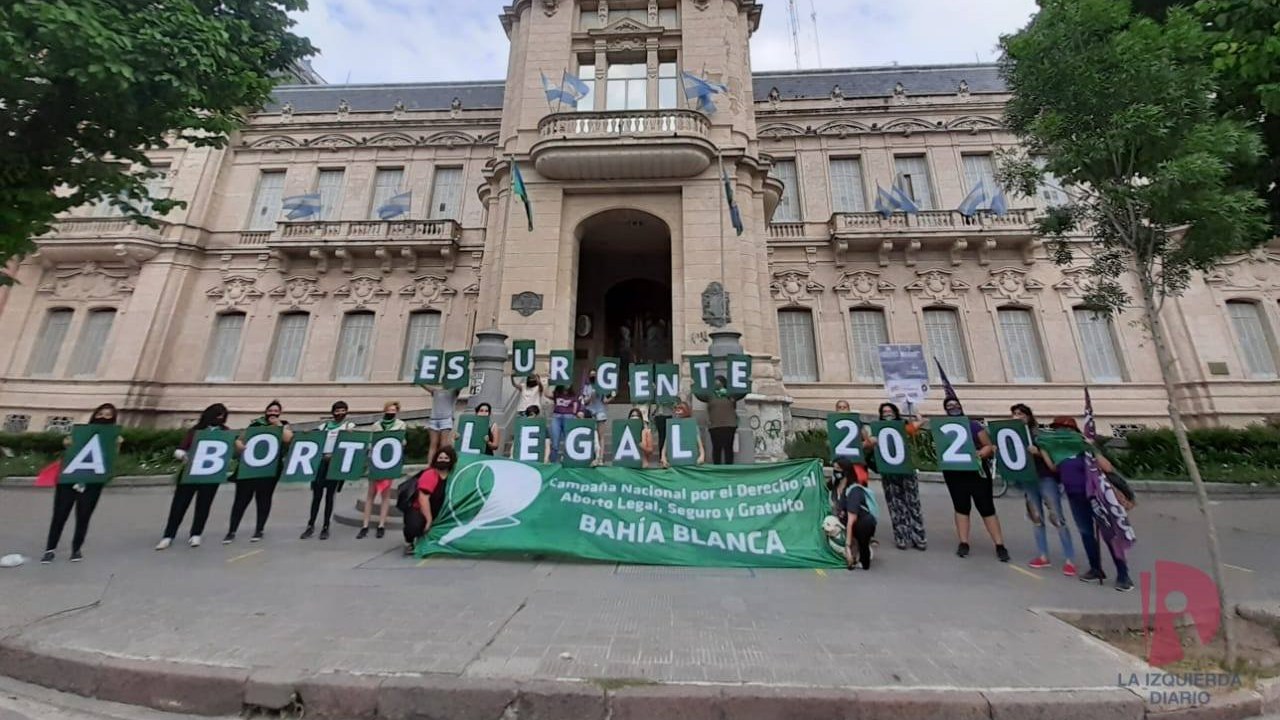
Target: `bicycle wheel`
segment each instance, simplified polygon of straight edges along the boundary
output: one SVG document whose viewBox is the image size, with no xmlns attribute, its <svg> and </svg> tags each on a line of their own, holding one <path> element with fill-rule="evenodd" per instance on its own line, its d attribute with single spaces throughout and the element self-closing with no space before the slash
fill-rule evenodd
<svg viewBox="0 0 1280 720">
<path fill-rule="evenodd" d="M 993 481 L 993 497 L 998 498 L 1004 497 L 1008 492 L 1009 488 L 1009 484 L 1007 480 L 998 476 Z"/>
</svg>

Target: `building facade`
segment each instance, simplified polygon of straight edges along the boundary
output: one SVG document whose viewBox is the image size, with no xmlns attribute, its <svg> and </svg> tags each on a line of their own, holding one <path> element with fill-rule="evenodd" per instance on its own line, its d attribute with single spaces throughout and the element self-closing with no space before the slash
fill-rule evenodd
<svg viewBox="0 0 1280 720">
<path fill-rule="evenodd" d="M 1055 266 L 1032 231 L 1035 215 L 1067 196 L 1049 179 L 1035 198 L 1010 197 L 1008 214 L 963 215 L 956 209 L 975 184 L 992 180 L 997 153 L 1015 143 L 1000 122 L 1007 94 L 993 65 L 752 73 L 748 46 L 763 9 L 755 0 L 517 0 L 500 15 L 511 43 L 508 77 L 498 82 L 284 86 L 222 150 L 177 145 L 150 154 L 165 174 L 153 190 L 187 202 L 147 229 L 118 216 L 105 204 L 71 212 L 21 265 L 0 309 L 0 409 L 7 429 L 44 429 L 79 420 L 98 402 L 116 402 L 132 425 L 179 426 L 211 401 L 225 402 L 240 422 L 277 397 L 295 420 L 319 417 L 339 397 L 359 412 L 376 412 L 387 398 L 425 409 L 430 397 L 407 382 L 419 348 L 469 348 L 477 336 L 537 340 L 540 353 L 573 346 L 584 363 L 602 355 L 658 363 L 707 353 L 716 336 L 737 340 L 753 358 L 755 391 L 744 412 L 760 454 L 777 455 L 791 408 L 827 409 L 840 397 L 868 413 L 883 396 L 876 345 L 919 342 L 942 361 L 971 413 L 1002 416 L 1012 402 L 1028 402 L 1042 415 L 1078 413 L 1087 383 L 1105 425 L 1167 423 L 1167 405 L 1154 352 L 1133 313 L 1107 319 L 1084 308 L 1081 273 Z M 1178 361 L 1178 400 L 1195 425 L 1240 424 L 1265 418 L 1280 399 L 1276 329 L 1280 327 L 1280 253 L 1265 249 L 1228 261 L 1165 308 Z M 679 76 L 686 70 L 727 86 L 712 115 L 689 109 Z M 591 92 L 573 108 L 548 102 L 542 79 L 567 71 L 583 78 Z M 884 217 L 873 209 L 878 188 L 895 186 L 912 197 L 921 212 Z M 284 198 L 317 194 L 319 210 L 303 220 L 285 220 Z M 512 191 L 512 163 L 519 164 L 532 206 L 532 229 Z M 745 232 L 736 235 L 724 204 L 726 178 L 740 207 Z M 379 209 L 408 192 L 408 212 L 383 220 Z"/>
</svg>

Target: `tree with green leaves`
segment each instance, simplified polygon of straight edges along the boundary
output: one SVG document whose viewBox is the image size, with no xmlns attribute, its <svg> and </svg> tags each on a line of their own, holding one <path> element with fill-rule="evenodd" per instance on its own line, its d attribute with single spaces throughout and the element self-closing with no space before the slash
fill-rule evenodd
<svg viewBox="0 0 1280 720">
<path fill-rule="evenodd" d="M 303 0 L 10 0 L 0 3 L 0 268 L 34 248 L 32 239 L 48 232 L 57 214 L 104 197 L 138 223 L 154 224 L 141 210 L 149 205 L 160 216 L 180 203 L 175 200 L 149 198 L 145 181 L 153 175 L 145 151 L 180 141 L 202 146 L 221 146 L 244 119 L 244 113 L 263 104 L 277 79 L 315 50 L 307 40 L 289 32 L 294 23 L 287 13 L 306 9 Z M 13 280 L 0 270 L 0 285 Z"/>
<path fill-rule="evenodd" d="M 1039 224 L 1057 264 L 1074 265 L 1082 257 L 1089 290 L 1085 300 L 1100 313 L 1115 313 L 1131 307 L 1130 288 L 1136 287 L 1138 309 L 1154 346 L 1162 374 L 1173 429 L 1205 519 L 1212 570 L 1221 596 L 1228 665 L 1235 662 L 1235 644 L 1230 622 L 1217 535 L 1202 479 L 1190 446 L 1176 397 L 1177 371 L 1161 312 L 1167 299 L 1181 295 L 1198 272 L 1210 269 L 1223 257 L 1250 249 L 1268 237 L 1265 204 L 1237 173 L 1257 162 L 1263 147 L 1255 126 L 1234 112 L 1224 113 L 1216 101 L 1220 71 L 1213 57 L 1215 39 L 1200 20 L 1187 10 L 1173 7 L 1162 22 L 1134 11 L 1128 0 L 1040 0 L 1040 10 L 1024 30 L 1002 38 L 1003 73 L 1014 97 L 1007 107 L 1007 123 L 1022 142 L 1022 150 L 1002 163 L 999 176 L 1008 187 L 1031 195 L 1047 170 L 1067 186 L 1074 202 L 1052 210 Z"/>
</svg>

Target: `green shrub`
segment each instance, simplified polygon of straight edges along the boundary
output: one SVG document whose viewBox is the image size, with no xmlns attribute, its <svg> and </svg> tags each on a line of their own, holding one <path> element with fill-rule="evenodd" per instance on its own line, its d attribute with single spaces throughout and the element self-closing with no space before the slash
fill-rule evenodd
<svg viewBox="0 0 1280 720">
<path fill-rule="evenodd" d="M 1256 424 L 1243 428 L 1203 428 L 1189 431 L 1188 437 L 1202 473 L 1207 480 L 1234 482 L 1280 482 L 1280 428 L 1269 425 Z M 1134 431 L 1125 436 L 1127 448 L 1106 450 L 1122 471 L 1133 477 L 1160 478 L 1187 478 L 1187 473 L 1172 430 L 1168 429 Z"/>
<path fill-rule="evenodd" d="M 802 430 L 794 433 L 784 446 L 788 459 L 816 458 L 828 465 L 829 460 L 828 435 L 825 427 L 807 430 Z"/>
</svg>

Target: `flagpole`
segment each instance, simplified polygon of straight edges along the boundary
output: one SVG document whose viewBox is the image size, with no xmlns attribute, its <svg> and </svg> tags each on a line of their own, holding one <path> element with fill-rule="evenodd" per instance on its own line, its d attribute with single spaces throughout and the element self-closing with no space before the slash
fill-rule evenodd
<svg viewBox="0 0 1280 720">
<path fill-rule="evenodd" d="M 725 215 L 728 210 L 725 206 L 728 200 L 724 189 L 719 187 L 717 193 L 720 197 L 721 210 L 719 214 L 719 246 L 720 268 L 720 281 L 722 292 L 727 293 L 725 282 L 725 228 L 724 223 Z M 723 163 L 722 150 L 717 146 L 717 157 L 719 173 L 717 185 L 726 182 L 726 176 Z"/>
<path fill-rule="evenodd" d="M 507 239 L 510 212 L 514 195 L 515 160 L 513 155 L 508 154 L 508 159 L 511 165 L 509 172 L 508 194 L 504 210 L 502 232 L 500 242 L 496 244 L 495 265 L 505 260 L 505 246 Z M 499 277 L 496 291 L 498 294 L 491 317 L 491 326 L 497 329 L 497 319 L 501 301 L 501 277 Z M 501 275 L 501 270 L 497 274 Z M 495 279 L 491 278 L 491 282 Z"/>
</svg>

